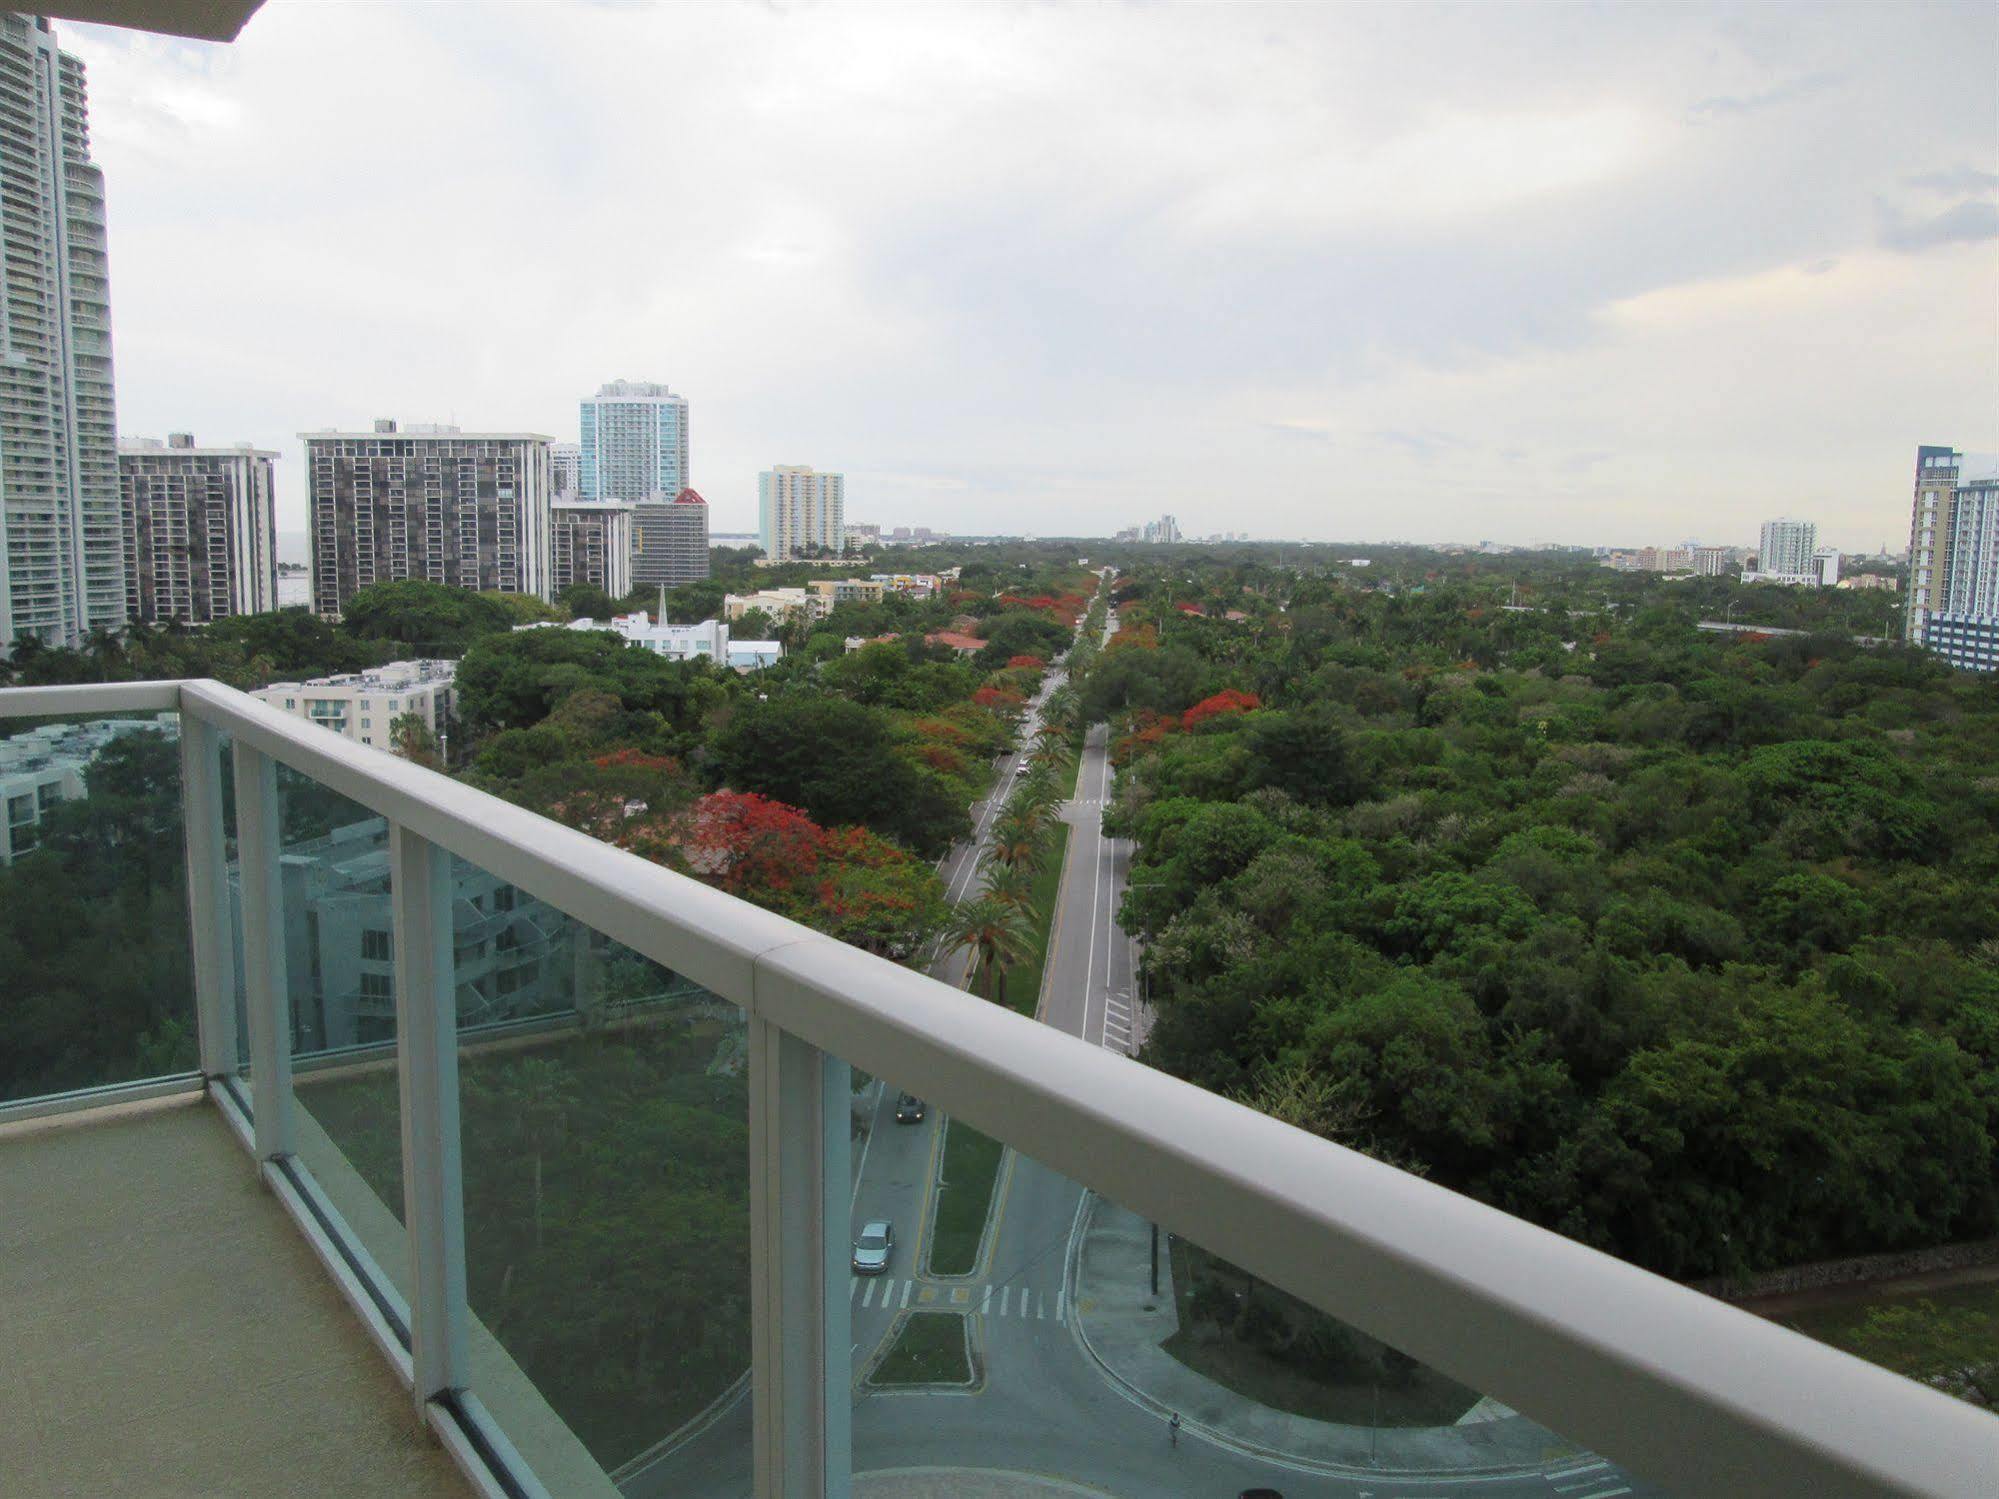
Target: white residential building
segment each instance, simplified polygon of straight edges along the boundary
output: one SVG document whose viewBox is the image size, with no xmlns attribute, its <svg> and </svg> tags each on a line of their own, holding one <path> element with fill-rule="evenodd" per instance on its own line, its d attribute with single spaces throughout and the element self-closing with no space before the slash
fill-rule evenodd
<svg viewBox="0 0 1999 1499">
<path fill-rule="evenodd" d="M 551 448 L 552 493 L 556 499 L 580 496 L 581 486 L 581 447 L 579 443 L 553 442 Z"/>
<path fill-rule="evenodd" d="M 768 560 L 782 563 L 809 549 L 840 553 L 845 551 L 844 474 L 816 472 L 808 466 L 777 466 L 761 474 L 759 480 L 759 538 Z"/>
<path fill-rule="evenodd" d="M 660 383 L 619 380 L 604 384 L 595 395 L 580 402 L 579 489 L 582 498 L 593 501 L 612 499 L 635 501 L 678 495 L 688 483 L 688 412 L 686 399 Z"/>
<path fill-rule="evenodd" d="M 781 643 L 773 641 L 732 641 L 728 624 L 713 619 L 696 624 L 678 625 L 656 621 L 645 612 L 641 611 L 602 621 L 578 618 L 565 627 L 575 631 L 602 631 L 618 635 L 628 643 L 677 661 L 707 660 L 742 671 L 769 665 L 782 657 Z M 518 629 L 551 628 L 546 625 L 527 625 Z"/>
<path fill-rule="evenodd" d="M 455 660 L 415 660 L 392 663 L 365 671 L 268 686 L 252 694 L 292 715 L 338 732 L 359 743 L 385 749 L 390 747 L 390 729 L 395 718 L 414 712 L 434 736 L 444 742 L 456 717 Z"/>
<path fill-rule="evenodd" d="M 57 804 L 86 796 L 90 766 L 110 743 L 129 734 L 152 733 L 178 741 L 178 719 L 169 715 L 155 719 L 106 719 L 41 726 L 0 740 L 0 866 L 7 865 L 39 844 L 41 822 Z"/>
<path fill-rule="evenodd" d="M 1764 522 L 1761 529 L 1757 573 L 1803 576 L 1812 573 L 1811 560 L 1817 548 L 1816 525 L 1810 521 L 1781 518 Z"/>
<path fill-rule="evenodd" d="M 118 628 L 128 620 L 115 424 L 103 177 L 90 158 L 85 70 L 78 58 L 60 50 L 45 18 L 0 11 L 0 198 L 0 266 L 6 295 L 0 313 L 0 607 L 0 654 L 24 634 L 56 646 L 78 643 L 93 627 Z"/>
<path fill-rule="evenodd" d="M 1911 643 L 1927 646 L 1959 668 L 1987 672 L 1999 670 L 1999 477 L 1966 475 L 1965 454 L 1948 447 L 1919 447 L 1912 516 L 1905 630 Z"/>
</svg>

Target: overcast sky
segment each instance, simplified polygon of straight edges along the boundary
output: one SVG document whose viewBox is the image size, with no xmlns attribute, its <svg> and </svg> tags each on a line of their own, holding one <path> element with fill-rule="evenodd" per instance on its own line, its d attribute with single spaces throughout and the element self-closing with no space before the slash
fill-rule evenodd
<svg viewBox="0 0 1999 1499">
<path fill-rule="evenodd" d="M 89 68 L 94 149 L 107 177 L 120 431 L 279 448 L 281 531 L 305 529 L 298 431 L 391 416 L 576 437 L 577 400 L 611 377 L 664 380 L 690 399 L 691 469 L 721 531 L 754 526 L 756 471 L 782 461 L 845 471 L 849 518 L 968 532 L 1099 533 L 1170 510 L 1188 532 L 1345 539 L 1754 543 L 1761 519 L 1797 513 L 1848 550 L 1904 544 L 1916 444 L 1999 453 L 1999 7 L 1989 4 L 1331 6 L 334 3 L 270 0 L 232 47 L 58 24 Z"/>
</svg>

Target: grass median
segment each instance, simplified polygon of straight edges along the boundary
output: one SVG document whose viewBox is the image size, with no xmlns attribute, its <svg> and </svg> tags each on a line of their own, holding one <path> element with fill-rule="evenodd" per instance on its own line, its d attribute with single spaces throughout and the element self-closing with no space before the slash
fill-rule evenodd
<svg viewBox="0 0 1999 1499">
<path fill-rule="evenodd" d="M 908 1315 L 893 1345 L 867 1377 L 870 1384 L 881 1386 L 936 1385 L 968 1385 L 974 1376 L 968 1345 L 964 1317 L 958 1313 L 919 1312 Z"/>
<path fill-rule="evenodd" d="M 1001 996 L 1008 1006 L 1031 1017 L 1037 1009 L 1063 867 L 1071 834 L 1070 826 L 1058 823 L 1033 884 L 1029 905 L 1030 925 L 1027 958 L 1005 971 Z"/>
<path fill-rule="evenodd" d="M 955 1120 L 947 1128 L 928 1258 L 929 1273 L 944 1276 L 969 1274 L 974 1270 L 1004 1146 Z"/>
</svg>

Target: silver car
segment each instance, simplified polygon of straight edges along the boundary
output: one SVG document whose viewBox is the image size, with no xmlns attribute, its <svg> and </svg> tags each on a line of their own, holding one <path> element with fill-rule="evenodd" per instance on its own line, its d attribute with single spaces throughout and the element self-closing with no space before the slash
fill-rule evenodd
<svg viewBox="0 0 1999 1499">
<path fill-rule="evenodd" d="M 885 1219 L 866 1222 L 855 1242 L 852 1263 L 853 1272 L 858 1275 L 874 1275 L 884 1273 L 889 1265 L 894 1243 L 892 1224 Z"/>
</svg>

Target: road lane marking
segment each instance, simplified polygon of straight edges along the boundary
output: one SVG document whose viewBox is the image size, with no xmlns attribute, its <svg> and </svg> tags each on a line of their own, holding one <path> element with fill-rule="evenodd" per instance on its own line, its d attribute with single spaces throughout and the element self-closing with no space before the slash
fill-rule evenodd
<svg viewBox="0 0 1999 1499">
<path fill-rule="evenodd" d="M 1546 1475 L 1551 1482 L 1605 1469 L 1609 1464 L 1601 1459 L 1563 1469 L 1551 1471 Z"/>
<path fill-rule="evenodd" d="M 984 1287 L 980 1309 L 981 1313 L 985 1314 L 989 1312 L 991 1302 L 993 1287 L 989 1284 Z"/>
<path fill-rule="evenodd" d="M 916 1282 L 912 1280 L 904 1282 L 904 1286 L 900 1304 L 900 1309 L 906 1309 L 909 1304 L 911 1292 Z"/>
<path fill-rule="evenodd" d="M 866 1290 L 861 1303 L 864 1308 L 872 1305 L 875 1292 L 878 1282 L 870 1278 L 867 1284 Z"/>
<path fill-rule="evenodd" d="M 1059 1325 L 1066 1325 L 1066 1289 L 1058 1289 L 1056 1304 L 1056 1320 Z"/>
<path fill-rule="evenodd" d="M 1613 1499 L 1617 1496 L 1629 1495 L 1633 1491 L 1627 1486 L 1620 1486 L 1599 1490 L 1593 1493 L 1581 1496 L 1580 1499 Z"/>
<path fill-rule="evenodd" d="M 1037 1298 L 1035 1314 L 1036 1320 L 1046 1320 L 1046 1313 L 1047 1307 L 1045 1294 Z"/>
<path fill-rule="evenodd" d="M 861 1290 L 859 1277 L 850 1277 L 850 1305 Z"/>
<path fill-rule="evenodd" d="M 1011 1296 L 1012 1287 L 1009 1285 L 1003 1289 L 1000 1315 L 1003 1317 L 1007 1315 Z"/>
</svg>

